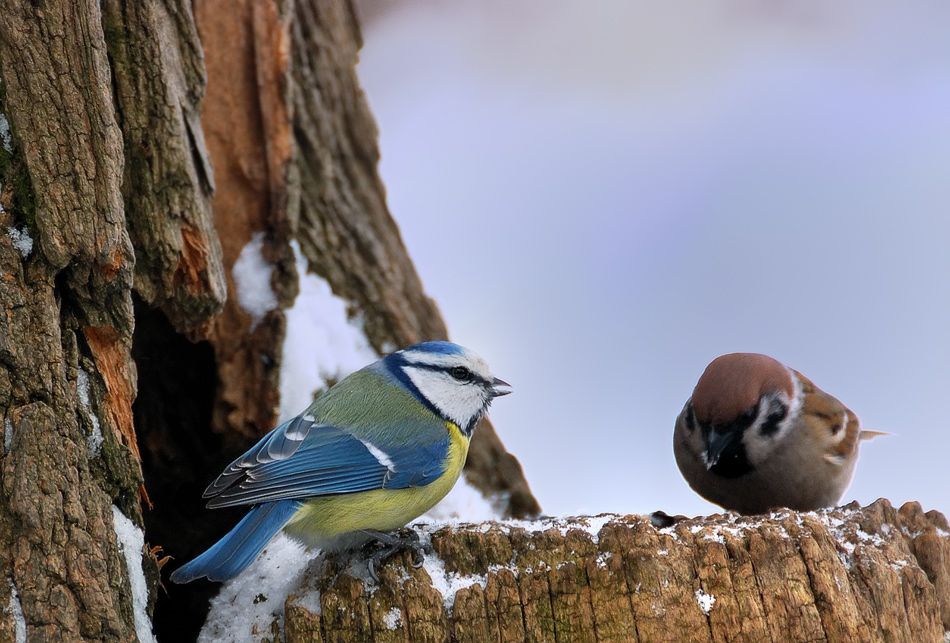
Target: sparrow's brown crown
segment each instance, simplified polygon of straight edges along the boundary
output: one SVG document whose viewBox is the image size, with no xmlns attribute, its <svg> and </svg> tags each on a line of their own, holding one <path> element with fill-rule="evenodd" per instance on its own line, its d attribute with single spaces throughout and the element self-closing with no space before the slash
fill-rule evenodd
<svg viewBox="0 0 950 643">
<path fill-rule="evenodd" d="M 784 391 L 789 401 L 795 396 L 795 388 L 790 370 L 778 361 L 765 355 L 748 353 L 733 353 L 718 357 L 709 364 L 700 378 L 692 394 L 692 404 L 696 418 L 701 422 L 716 425 L 730 423 L 756 404 L 763 394 L 772 391 Z"/>
</svg>

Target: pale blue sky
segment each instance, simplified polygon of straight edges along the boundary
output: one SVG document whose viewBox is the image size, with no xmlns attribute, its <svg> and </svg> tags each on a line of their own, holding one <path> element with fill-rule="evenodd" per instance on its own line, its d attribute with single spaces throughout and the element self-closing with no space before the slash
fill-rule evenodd
<svg viewBox="0 0 950 643">
<path fill-rule="evenodd" d="M 675 467 L 671 446 L 672 423 L 709 360 L 727 351 L 765 352 L 797 369 L 855 410 L 866 427 L 898 434 L 865 444 L 854 483 L 844 500 L 919 500 L 927 508 L 950 512 L 950 417 L 950 287 L 950 11 L 947 3 L 787 2 L 767 4 L 700 0 L 678 3 L 546 1 L 390 3 L 365 26 L 360 78 L 381 131 L 382 171 L 391 209 L 429 293 L 440 305 L 454 339 L 481 353 L 516 392 L 497 401 L 491 415 L 506 446 L 517 456 L 547 513 L 628 512 L 710 513 L 716 509 L 691 492 Z"/>
</svg>

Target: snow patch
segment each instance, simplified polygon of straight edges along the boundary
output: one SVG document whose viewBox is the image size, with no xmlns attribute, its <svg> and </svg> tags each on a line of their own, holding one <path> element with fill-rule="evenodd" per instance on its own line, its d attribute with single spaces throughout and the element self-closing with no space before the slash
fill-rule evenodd
<svg viewBox="0 0 950 643">
<path fill-rule="evenodd" d="M 440 502 L 417 520 L 424 520 L 451 523 L 462 521 L 473 523 L 483 523 L 487 521 L 499 520 L 503 518 L 503 507 L 507 505 L 507 494 L 498 495 L 487 499 L 484 494 L 469 483 L 464 472 L 458 482 Z"/>
<path fill-rule="evenodd" d="M 266 314 L 279 305 L 271 284 L 274 266 L 263 258 L 264 232 L 255 232 L 251 239 L 242 249 L 232 268 L 232 275 L 236 288 L 236 299 L 241 309 L 252 318 L 251 331 L 253 331 Z"/>
<path fill-rule="evenodd" d="M 299 293 L 292 307 L 286 310 L 286 331 L 280 377 L 280 422 L 292 418 L 312 403 L 315 391 L 328 388 L 328 382 L 341 379 L 378 358 L 365 336 L 360 320 L 350 318 L 346 301 L 334 295 L 328 283 L 316 275 L 307 272 L 307 264 L 296 241 L 291 241 L 299 279 Z"/>
<path fill-rule="evenodd" d="M 322 605 L 320 601 L 320 590 L 312 590 L 295 600 L 293 604 L 306 610 L 310 613 L 317 616 L 322 615 Z"/>
<path fill-rule="evenodd" d="M 599 534 L 604 525 L 615 520 L 623 520 L 623 515 L 606 513 L 593 516 L 576 516 L 568 518 L 548 517 L 533 520 L 509 519 L 497 522 L 492 525 L 502 529 L 507 534 L 512 529 L 522 529 L 530 533 L 540 533 L 553 528 L 558 530 L 562 536 L 567 536 L 568 532 L 575 529 L 581 530 L 589 534 L 594 544 L 599 543 Z"/>
<path fill-rule="evenodd" d="M 7 153 L 12 153 L 13 149 L 12 144 L 12 138 L 8 121 L 4 113 L 0 113 L 0 142 Z"/>
<path fill-rule="evenodd" d="M 14 622 L 14 639 L 15 643 L 26 643 L 27 639 L 26 634 L 26 621 L 16 587 L 12 579 L 8 579 L 9 588 L 11 593 L 9 602 L 6 611 L 13 616 Z"/>
<path fill-rule="evenodd" d="M 31 253 L 33 248 L 33 240 L 29 234 L 29 229 L 24 226 L 20 228 L 8 228 L 7 235 L 11 240 L 13 245 L 21 254 L 24 259 L 28 257 Z M 2 206 L 0 206 L 0 211 L 2 211 Z"/>
<path fill-rule="evenodd" d="M 397 630 L 403 623 L 401 610 L 397 607 L 393 607 L 382 619 L 388 630 Z"/>
<path fill-rule="evenodd" d="M 885 537 L 891 533 L 890 528 L 884 529 L 887 525 L 882 525 L 881 534 L 869 534 L 859 527 L 857 521 L 852 519 L 858 514 L 854 511 L 844 511 L 843 517 L 833 516 L 829 512 L 843 513 L 839 508 L 832 510 L 820 510 L 808 513 L 816 517 L 827 527 L 837 546 L 839 559 L 847 570 L 852 568 L 856 549 L 859 545 L 875 547 L 883 547 L 887 542 Z M 802 525 L 801 516 L 798 516 L 798 524 Z M 857 543 L 850 541 L 856 539 Z"/>
<path fill-rule="evenodd" d="M 670 537 L 675 541 L 679 542 L 679 536 L 676 531 L 676 525 L 671 525 L 671 526 L 658 529 L 657 531 L 662 534 Z"/>
<path fill-rule="evenodd" d="M 457 573 L 447 571 L 443 561 L 437 556 L 433 554 L 426 554 L 423 567 L 431 579 L 431 587 L 440 593 L 443 599 L 444 607 L 451 618 L 456 594 L 461 590 L 478 584 L 484 589 L 487 584 L 487 576 L 475 574 L 468 576 L 464 576 Z M 421 540 L 424 545 L 431 546 L 431 531 L 423 530 Z"/>
<path fill-rule="evenodd" d="M 214 643 L 218 641 L 247 640 L 269 633 L 271 625 L 276 619 L 282 629 L 285 602 L 291 591 L 299 586 L 301 578 L 316 554 L 308 551 L 280 531 L 252 564 L 239 575 L 223 584 L 217 596 L 212 600 L 208 617 L 199 635 L 198 643 Z M 311 595 L 297 600 L 312 613 L 320 613 L 310 608 L 315 604 L 319 607 L 319 598 Z"/>
<path fill-rule="evenodd" d="M 11 452 L 14 428 L 11 420 L 8 417 L 4 419 L 4 453 L 7 454 Z"/>
<path fill-rule="evenodd" d="M 306 610 L 310 613 L 317 616 L 322 615 L 321 592 L 317 589 L 311 588 L 301 595 L 297 597 L 293 604 Z"/>
<path fill-rule="evenodd" d="M 615 514 L 600 514 L 596 516 L 583 516 L 579 518 L 586 526 L 586 531 L 590 534 L 595 545 L 599 543 L 599 534 L 602 528 L 609 522 L 620 518 L 620 516 Z"/>
<path fill-rule="evenodd" d="M 79 367 L 77 381 L 77 391 L 81 405 L 86 411 L 89 416 L 92 426 L 92 432 L 86 437 L 91 459 L 97 457 L 100 453 L 102 444 L 104 440 L 99 421 L 97 417 L 91 408 L 89 390 L 89 374 L 83 369 Z"/>
<path fill-rule="evenodd" d="M 701 588 L 695 591 L 695 596 L 700 608 L 707 617 L 716 603 L 716 599 L 714 595 L 705 593 Z"/>
<path fill-rule="evenodd" d="M 124 556 L 128 572 L 133 604 L 133 614 L 137 637 L 140 643 L 156 643 L 156 639 L 152 632 L 150 619 L 147 612 L 148 598 L 148 589 L 142 565 L 142 557 L 144 546 L 144 534 L 116 505 L 112 505 L 113 523 L 119 549 Z"/>
</svg>

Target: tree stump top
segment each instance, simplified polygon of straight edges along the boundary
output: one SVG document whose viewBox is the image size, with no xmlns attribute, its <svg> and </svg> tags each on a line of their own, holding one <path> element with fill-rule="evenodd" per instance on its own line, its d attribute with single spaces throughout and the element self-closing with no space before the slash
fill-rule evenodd
<svg viewBox="0 0 950 643">
<path fill-rule="evenodd" d="M 368 578 L 363 560 L 352 560 L 345 568 L 320 556 L 303 566 L 297 557 L 291 585 L 267 595 L 254 589 L 255 578 L 226 585 L 214 605 L 204 634 L 235 625 L 234 614 L 259 613 L 253 633 L 228 630 L 240 639 L 279 640 L 281 630 L 288 643 L 311 641 L 502 641 L 668 641 L 676 643 L 710 641 L 886 641 L 941 642 L 950 628 L 950 528 L 945 517 L 936 511 L 924 512 L 917 502 L 896 509 L 883 499 L 863 508 L 853 504 L 830 510 L 802 513 L 783 511 L 753 518 L 726 514 L 683 520 L 668 528 L 656 528 L 647 517 L 610 515 L 469 524 L 417 525 L 432 548 L 423 567 L 413 570 L 407 554 L 382 568 L 378 585 Z M 275 564 L 264 555 L 255 567 Z"/>
</svg>

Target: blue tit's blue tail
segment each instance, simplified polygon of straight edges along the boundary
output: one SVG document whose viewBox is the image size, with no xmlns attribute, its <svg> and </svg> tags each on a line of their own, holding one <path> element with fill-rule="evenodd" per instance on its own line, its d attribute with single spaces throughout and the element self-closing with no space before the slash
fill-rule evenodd
<svg viewBox="0 0 950 643">
<path fill-rule="evenodd" d="M 226 535 L 210 548 L 196 558 L 176 570 L 170 577 L 171 582 L 183 584 L 205 576 L 212 581 L 226 581 L 236 576 L 252 563 L 277 532 L 281 530 L 303 503 L 297 500 L 283 500 L 254 506 L 244 518 Z"/>
</svg>

